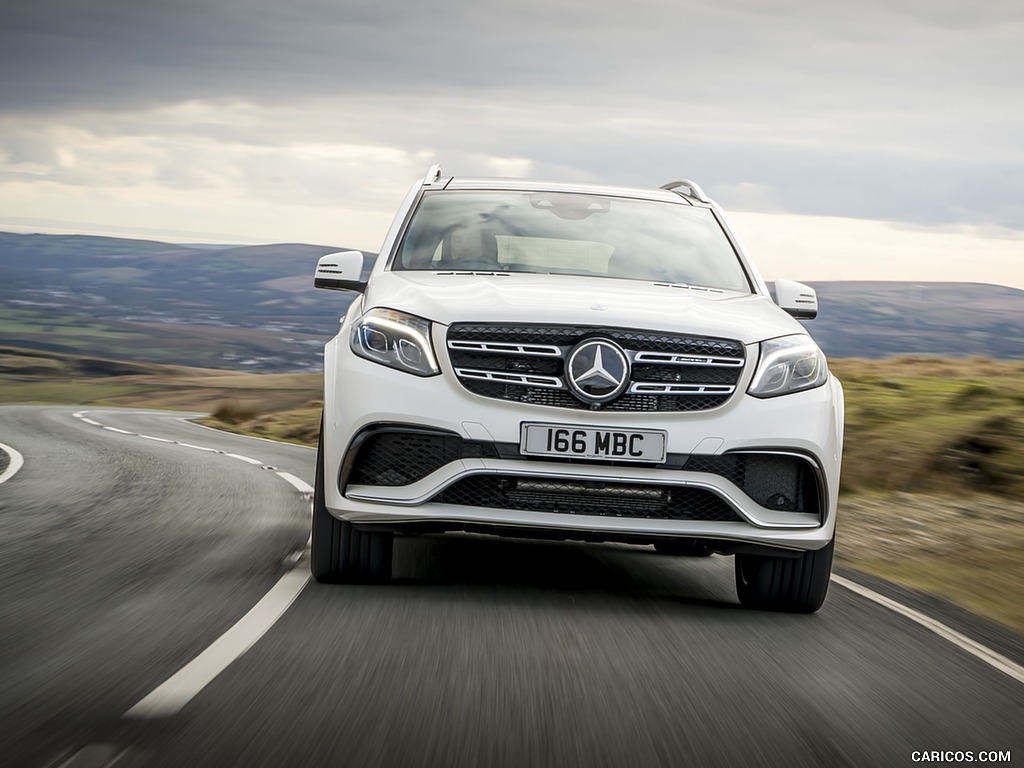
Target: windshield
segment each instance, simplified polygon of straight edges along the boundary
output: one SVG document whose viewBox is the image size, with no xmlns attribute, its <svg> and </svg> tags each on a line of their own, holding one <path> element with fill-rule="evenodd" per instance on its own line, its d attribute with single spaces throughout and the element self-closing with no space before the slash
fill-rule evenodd
<svg viewBox="0 0 1024 768">
<path fill-rule="evenodd" d="M 391 269 L 400 270 L 491 270 L 595 276 L 687 284 L 749 293 L 749 284 L 740 263 L 723 230 L 709 209 L 664 202 L 569 193 L 533 192 L 439 191 L 426 191 L 410 223 Z"/>
</svg>

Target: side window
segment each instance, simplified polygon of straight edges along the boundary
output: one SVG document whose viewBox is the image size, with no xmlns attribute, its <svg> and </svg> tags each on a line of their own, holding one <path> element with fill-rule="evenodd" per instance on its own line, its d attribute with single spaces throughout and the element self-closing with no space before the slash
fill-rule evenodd
<svg viewBox="0 0 1024 768">
<path fill-rule="evenodd" d="M 396 266 L 401 269 L 420 270 L 428 270 L 436 268 L 442 257 L 443 243 L 440 232 L 419 230 L 408 232 L 396 261 Z"/>
</svg>

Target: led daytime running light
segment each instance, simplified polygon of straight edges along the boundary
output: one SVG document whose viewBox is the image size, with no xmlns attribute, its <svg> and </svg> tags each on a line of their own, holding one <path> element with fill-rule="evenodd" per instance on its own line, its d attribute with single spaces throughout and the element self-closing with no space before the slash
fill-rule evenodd
<svg viewBox="0 0 1024 768">
<path fill-rule="evenodd" d="M 372 309 L 358 320 L 353 328 L 350 346 L 354 353 L 369 360 L 400 370 L 422 376 L 436 375 L 440 372 L 430 339 L 430 322 L 421 318 L 386 309 Z"/>
</svg>

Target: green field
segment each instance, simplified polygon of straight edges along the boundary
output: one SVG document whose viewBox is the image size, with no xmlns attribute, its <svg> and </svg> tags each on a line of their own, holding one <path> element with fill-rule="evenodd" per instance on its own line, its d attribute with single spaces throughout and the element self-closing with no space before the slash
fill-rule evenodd
<svg viewBox="0 0 1024 768">
<path fill-rule="evenodd" d="M 836 360 L 831 365 L 846 389 L 847 425 L 836 554 L 842 564 L 939 595 L 1024 633 L 1024 609 L 1019 596 L 1024 593 L 1024 517 L 1024 362 L 998 362 L 985 359 L 894 358 L 883 360 Z M 61 403 L 169 408 L 210 412 L 205 423 L 238 432 L 314 445 L 320 416 L 322 376 L 315 374 L 250 374 L 162 365 L 129 363 L 0 347 L 0 403 Z"/>
<path fill-rule="evenodd" d="M 58 335 L 74 339 L 89 337 L 110 340 L 141 337 L 140 333 L 115 329 L 100 323 L 93 323 L 79 316 L 54 314 L 50 312 L 30 310 L 15 310 L 5 307 L 0 307 L 0 326 L 7 335 L 23 334 Z"/>
<path fill-rule="evenodd" d="M 1024 361 L 1000 362 L 980 359 L 893 358 L 881 361 L 841 360 L 832 362 L 832 368 L 843 383 L 847 400 L 846 439 L 843 473 L 843 491 L 850 492 L 905 491 L 996 494 L 1024 501 L 1024 370 Z"/>
<path fill-rule="evenodd" d="M 309 347 L 296 346 L 293 341 L 321 341 L 320 335 L 300 331 L 272 333 L 260 328 L 147 321 L 100 319 L 66 313 L 50 308 L 31 309 L 0 306 L 1 342 L 12 347 L 40 349 L 71 356 L 102 356 L 167 365 L 169 360 L 200 367 L 223 368 L 232 363 L 225 360 L 223 352 L 230 349 L 234 360 L 255 359 L 272 370 L 307 361 L 311 351 Z M 178 308 L 182 313 L 189 314 L 188 308 Z"/>
</svg>

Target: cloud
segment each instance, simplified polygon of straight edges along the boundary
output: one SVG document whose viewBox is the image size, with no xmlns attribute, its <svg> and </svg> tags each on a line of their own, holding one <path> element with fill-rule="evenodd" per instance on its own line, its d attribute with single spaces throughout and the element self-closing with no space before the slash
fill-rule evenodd
<svg viewBox="0 0 1024 768">
<path fill-rule="evenodd" d="M 1024 107 L 1017 93 L 1024 76 L 1024 4 L 996 0 L 983 4 L 930 0 L 848 2 L 637 0 L 626 6 L 606 0 L 522 0 L 518 3 L 392 0 L 374 5 L 333 0 L 31 0 L 12 0 L 0 10 L 0 205 L 29 218 L 28 199 L 50 214 L 62 204 L 79 206 L 62 216 L 79 221 L 83 210 L 110 226 L 140 215 L 153 227 L 172 228 L 172 211 L 182 230 L 299 234 L 319 216 L 338 216 L 361 232 L 351 244 L 374 249 L 379 237 L 363 229 L 388 218 L 410 182 L 435 161 L 458 174 L 523 175 L 652 187 L 680 176 L 696 179 L 730 208 L 941 225 L 951 223 L 1024 228 Z M 78 194 L 95 189 L 87 205 Z"/>
<path fill-rule="evenodd" d="M 780 197 L 778 191 L 771 185 L 746 182 L 731 184 L 720 184 L 713 187 L 709 190 L 709 194 L 717 201 L 728 208 L 746 211 L 759 211 L 766 212 L 783 210 Z"/>
<path fill-rule="evenodd" d="M 0 64 L 7 75 L 0 84 L 0 102 L 11 108 L 31 106 L 130 108 L 180 100 L 230 98 L 254 102 L 377 94 L 406 95 L 428 91 L 478 96 L 493 92 L 512 101 L 584 102 L 597 94 L 707 105 L 738 97 L 745 105 L 787 109 L 912 105 L 933 91 L 966 93 L 966 86 L 984 89 L 1019 82 L 1018 42 L 1023 13 L 1016 3 L 997 2 L 971 8 L 944 2 L 805 3 L 800 0 L 777 0 L 772 3 L 638 0 L 625 7 L 607 0 L 521 0 L 514 5 L 494 1 L 385 2 L 374 5 L 303 0 L 285 4 L 263 0 L 15 0 L 4 5 L 0 37 Z"/>
<path fill-rule="evenodd" d="M 815 217 L 773 213 L 733 213 L 729 218 L 767 280 L 783 277 L 805 281 L 885 280 L 978 282 L 1003 285 L 1024 289 L 1024 272 L 1020 268 L 1020 254 L 1024 248 L 1024 232 L 1001 230 L 963 225 L 940 227 L 909 227 L 883 222 L 830 217 Z"/>
</svg>

